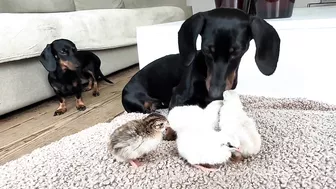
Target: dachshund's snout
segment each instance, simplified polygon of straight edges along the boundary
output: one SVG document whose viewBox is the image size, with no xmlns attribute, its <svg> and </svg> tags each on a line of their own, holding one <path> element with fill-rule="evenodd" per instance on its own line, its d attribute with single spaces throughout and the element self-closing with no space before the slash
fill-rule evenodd
<svg viewBox="0 0 336 189">
<path fill-rule="evenodd" d="M 68 69 L 73 71 L 78 70 L 76 69 L 80 67 L 80 63 L 74 58 L 72 58 L 70 59 L 64 60 L 60 59 L 60 65 L 62 69 L 62 70 L 66 70 Z"/>
<path fill-rule="evenodd" d="M 209 92 L 208 93 L 209 97 L 213 100 L 221 100 L 223 97 L 223 93 L 224 91 L 220 88 L 216 87 L 214 88 L 210 88 Z"/>
</svg>

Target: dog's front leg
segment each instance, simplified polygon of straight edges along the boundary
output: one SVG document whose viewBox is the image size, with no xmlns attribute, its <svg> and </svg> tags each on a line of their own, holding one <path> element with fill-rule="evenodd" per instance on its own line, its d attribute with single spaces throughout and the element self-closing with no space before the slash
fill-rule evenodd
<svg viewBox="0 0 336 189">
<path fill-rule="evenodd" d="M 76 99 L 76 106 L 77 110 L 82 111 L 83 111 L 86 109 L 86 105 L 85 107 L 83 100 L 82 99 L 81 93 L 82 95 L 82 86 L 80 81 L 76 81 L 74 82 L 73 83 L 73 87 Z"/>
<path fill-rule="evenodd" d="M 172 95 L 170 100 L 168 109 L 170 110 L 177 106 L 181 106 L 186 105 L 187 101 L 191 99 L 194 91 L 194 86 L 191 84 L 192 82 L 193 65 L 192 65 L 186 69 L 182 75 L 181 79 L 179 84 L 172 89 Z"/>
<path fill-rule="evenodd" d="M 54 113 L 54 116 L 56 116 L 64 114 L 67 110 L 65 102 L 65 98 L 60 96 L 61 95 L 57 94 L 57 99 L 58 97 L 60 104 L 59 102 L 59 107 L 57 109 Z"/>
<path fill-rule="evenodd" d="M 92 93 L 94 97 L 96 97 L 100 95 L 99 89 L 98 86 L 98 82 L 95 80 L 94 79 L 93 86 L 93 93 Z"/>
<path fill-rule="evenodd" d="M 54 111 L 54 116 L 56 116 L 64 114 L 67 110 L 66 106 L 65 101 L 64 95 L 62 91 L 62 85 L 56 82 L 51 82 L 49 81 L 51 86 L 53 89 L 55 93 L 57 98 L 59 101 L 59 106 L 55 112 Z"/>
</svg>

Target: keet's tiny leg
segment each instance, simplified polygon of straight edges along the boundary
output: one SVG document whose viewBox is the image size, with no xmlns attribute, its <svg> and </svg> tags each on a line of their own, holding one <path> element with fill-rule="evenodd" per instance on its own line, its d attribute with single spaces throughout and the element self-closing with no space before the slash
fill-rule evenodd
<svg viewBox="0 0 336 189">
<path fill-rule="evenodd" d="M 218 170 L 216 168 L 212 168 L 208 167 L 210 168 L 200 165 L 192 165 L 195 167 L 199 169 L 200 169 L 205 172 L 210 171 L 214 172 Z"/>
<path fill-rule="evenodd" d="M 136 159 L 132 159 L 134 160 L 129 160 L 130 164 L 135 168 L 137 168 L 141 166 L 142 165 L 144 164 L 142 163 L 138 160 Z"/>
<path fill-rule="evenodd" d="M 65 99 L 64 98 L 57 95 L 57 96 L 59 100 L 59 106 L 55 112 L 54 111 L 54 116 L 56 116 L 64 114 L 67 110 L 65 102 Z"/>
</svg>

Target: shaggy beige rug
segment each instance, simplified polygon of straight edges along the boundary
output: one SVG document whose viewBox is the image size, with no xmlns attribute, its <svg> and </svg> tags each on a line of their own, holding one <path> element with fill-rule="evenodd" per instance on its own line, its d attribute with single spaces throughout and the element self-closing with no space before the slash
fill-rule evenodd
<svg viewBox="0 0 336 189">
<path fill-rule="evenodd" d="M 8 189 L 49 188 L 53 189 L 82 188 L 109 188 L 113 189 L 132 188 L 142 188 L 146 189 L 165 188 L 179 189 L 184 188 L 207 188 L 211 189 L 222 188 L 241 189 L 256 188 L 260 189 L 265 188 L 269 189 L 286 188 L 336 188 L 336 106 L 300 99 L 279 99 L 243 96 L 242 100 L 249 115 L 256 119 L 263 142 L 261 152 L 256 156 L 239 163 L 228 163 L 221 166 L 218 172 L 203 172 L 187 164 L 177 153 L 175 142 L 164 142 L 160 144 L 157 150 L 142 159 L 148 163 L 136 170 L 129 165 L 117 162 L 107 154 L 107 143 L 108 135 L 117 127 L 129 120 L 143 117 L 143 114 L 123 114 L 115 119 L 110 123 L 102 123 L 39 149 L 19 159 L 10 162 L 0 167 L 0 189 Z"/>
</svg>

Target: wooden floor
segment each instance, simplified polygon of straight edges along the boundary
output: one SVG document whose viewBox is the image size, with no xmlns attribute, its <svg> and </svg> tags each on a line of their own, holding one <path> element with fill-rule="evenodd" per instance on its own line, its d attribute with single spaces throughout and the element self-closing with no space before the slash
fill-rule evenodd
<svg viewBox="0 0 336 189">
<path fill-rule="evenodd" d="M 25 154 L 29 153 L 35 149 L 43 146 L 60 139 L 65 136 L 73 134 L 101 122 L 109 121 L 124 111 L 121 102 L 121 91 L 130 78 L 138 71 L 138 65 L 123 70 L 108 77 L 110 79 L 114 82 L 114 86 L 103 81 L 99 81 L 100 91 L 100 96 L 96 97 L 92 97 L 92 91 L 85 92 L 83 95 L 83 100 L 87 108 L 85 111 L 77 111 L 75 107 L 75 97 L 70 97 L 66 99 L 68 111 L 64 114 L 60 116 L 52 116 L 58 106 L 58 102 L 55 98 L 49 99 L 1 117 L 0 118 L 0 165 L 17 158 Z"/>
</svg>

